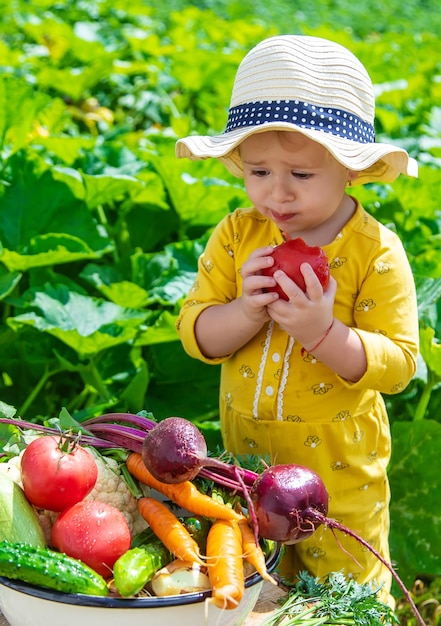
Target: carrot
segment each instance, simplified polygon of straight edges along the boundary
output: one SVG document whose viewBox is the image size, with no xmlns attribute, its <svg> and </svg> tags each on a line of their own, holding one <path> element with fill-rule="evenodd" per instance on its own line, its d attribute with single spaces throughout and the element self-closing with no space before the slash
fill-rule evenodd
<svg viewBox="0 0 441 626">
<path fill-rule="evenodd" d="M 233 520 L 216 520 L 210 528 L 207 539 L 207 561 L 209 578 L 212 588 L 212 595 L 211 602 L 221 609 L 233 609 L 237 607 L 243 597 L 245 586 L 242 553 L 242 538 L 238 523 Z"/>
<path fill-rule="evenodd" d="M 141 497 L 138 501 L 138 508 L 141 514 L 156 535 L 177 559 L 184 561 L 194 562 L 202 565 L 204 562 L 201 557 L 199 547 L 188 531 L 166 505 L 153 498 L 147 497 Z"/>
<path fill-rule="evenodd" d="M 234 520 L 239 521 L 245 517 L 223 503 L 214 499 L 207 495 L 201 493 L 191 481 L 187 481 L 177 484 L 167 484 L 157 480 L 148 470 L 143 461 L 140 453 L 133 452 L 129 456 L 126 462 L 127 467 L 131 475 L 141 482 L 156 490 L 169 498 L 170 500 L 194 514 L 216 519 Z"/>
<path fill-rule="evenodd" d="M 277 586 L 277 582 L 268 572 L 266 566 L 266 559 L 260 545 L 256 542 L 253 530 L 249 527 L 247 519 L 243 519 L 238 524 L 241 532 L 243 557 L 250 563 L 261 576 L 264 579 Z"/>
</svg>

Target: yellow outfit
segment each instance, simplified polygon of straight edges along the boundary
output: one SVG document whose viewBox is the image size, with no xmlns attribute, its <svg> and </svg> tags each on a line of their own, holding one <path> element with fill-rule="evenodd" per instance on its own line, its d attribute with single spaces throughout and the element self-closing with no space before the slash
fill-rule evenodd
<svg viewBox="0 0 441 626">
<path fill-rule="evenodd" d="M 220 416 L 223 440 L 226 449 L 236 454 L 269 455 L 272 463 L 295 463 L 308 466 L 320 475 L 329 493 L 329 515 L 360 535 L 389 561 L 389 489 L 386 471 L 391 447 L 389 424 L 381 393 L 392 394 L 403 391 L 415 372 L 418 347 L 418 321 L 414 281 L 405 252 L 397 236 L 367 213 L 358 202 L 355 213 L 332 243 L 324 247 L 332 274 L 338 283 L 333 316 L 355 330 L 362 340 L 367 356 L 367 372 L 357 383 L 351 383 L 334 373 L 273 322 L 267 323 L 251 341 L 235 353 L 222 358 L 208 359 L 199 351 L 194 332 L 195 320 L 206 307 L 226 303 L 241 296 L 242 284 L 240 269 L 253 250 L 259 247 L 281 243 L 282 237 L 277 226 L 254 209 L 238 209 L 224 218 L 215 229 L 200 260 L 197 278 L 183 306 L 177 325 L 184 348 L 192 356 L 208 363 L 221 363 Z M 339 569 L 362 583 L 370 580 L 384 583 L 386 592 L 390 587 L 391 577 L 387 569 L 366 549 L 346 535 L 321 526 L 310 538 L 288 549 L 282 567 L 283 576 L 294 579 L 298 569 L 307 569 L 318 577 Z"/>
</svg>

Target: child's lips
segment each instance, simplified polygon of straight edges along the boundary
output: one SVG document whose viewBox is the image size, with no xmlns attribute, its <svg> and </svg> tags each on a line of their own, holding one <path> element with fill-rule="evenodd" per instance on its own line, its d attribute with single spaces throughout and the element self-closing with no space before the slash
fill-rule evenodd
<svg viewBox="0 0 441 626">
<path fill-rule="evenodd" d="M 295 214 L 291 213 L 285 214 L 281 214 L 275 211 L 271 211 L 272 219 L 277 222 L 286 222 L 295 217 Z"/>
</svg>

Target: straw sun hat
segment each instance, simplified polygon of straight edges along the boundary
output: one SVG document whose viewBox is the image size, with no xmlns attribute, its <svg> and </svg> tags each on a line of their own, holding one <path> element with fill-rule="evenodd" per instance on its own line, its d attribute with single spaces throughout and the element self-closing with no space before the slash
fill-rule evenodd
<svg viewBox="0 0 441 626">
<path fill-rule="evenodd" d="M 391 144 L 375 143 L 374 123 L 375 100 L 372 82 L 365 68 L 351 52 L 339 44 L 320 38 L 309 36 L 286 35 L 268 38 L 257 45 L 245 56 L 238 69 L 234 84 L 226 129 L 220 136 L 191 136 L 178 140 L 176 147 L 177 158 L 185 157 L 195 160 L 213 157 L 219 159 L 236 177 L 244 176 L 238 147 L 241 142 L 250 135 L 268 130 L 284 130 L 299 132 L 325 147 L 343 166 L 360 173 L 352 184 L 361 184 L 374 181 L 391 182 L 401 173 L 417 177 L 417 165 L 415 160 L 410 158 L 405 150 Z"/>
</svg>

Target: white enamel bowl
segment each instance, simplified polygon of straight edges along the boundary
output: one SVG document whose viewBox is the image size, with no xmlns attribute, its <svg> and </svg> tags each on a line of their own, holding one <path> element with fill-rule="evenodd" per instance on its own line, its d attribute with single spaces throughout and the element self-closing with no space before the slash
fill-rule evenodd
<svg viewBox="0 0 441 626">
<path fill-rule="evenodd" d="M 18 581 L 0 577 L 0 609 L 11 626 L 96 626 L 101 623 L 107 626 L 120 626 L 124 624 L 132 626 L 171 626 L 175 624 L 182 626 L 239 626 L 254 608 L 262 588 L 263 580 L 259 574 L 255 573 L 246 578 L 246 587 L 244 596 L 239 606 L 235 609 L 222 611 L 205 600 L 211 596 L 211 591 L 192 593 L 178 596 L 160 597 L 148 597 L 129 599 L 90 596 L 62 593 Z M 268 572 L 274 571 L 280 556 L 280 547 L 276 546 L 266 559 Z"/>
</svg>

